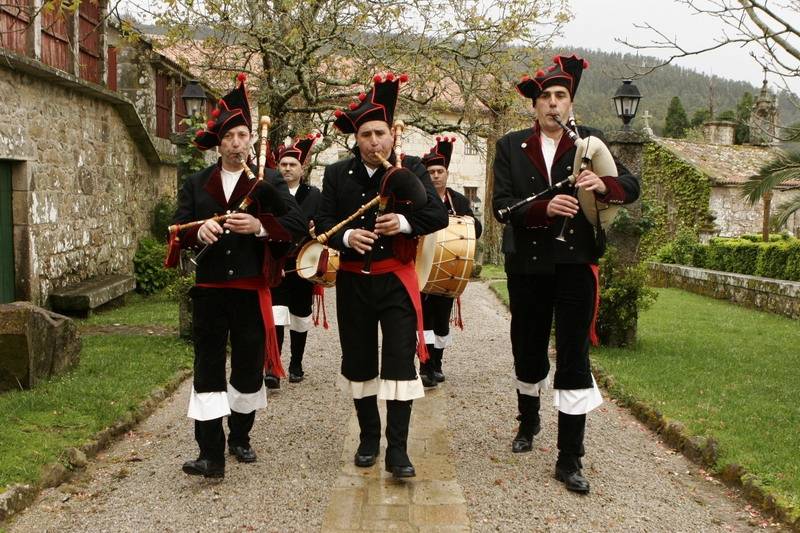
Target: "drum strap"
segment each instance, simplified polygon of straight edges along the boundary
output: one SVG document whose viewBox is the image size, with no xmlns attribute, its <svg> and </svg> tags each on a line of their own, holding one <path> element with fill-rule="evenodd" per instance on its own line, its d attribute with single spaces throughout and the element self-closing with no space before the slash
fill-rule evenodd
<svg viewBox="0 0 800 533">
<path fill-rule="evenodd" d="M 259 305 L 265 331 L 265 368 L 271 374 L 284 379 L 286 374 L 282 366 L 272 311 L 272 302 L 270 292 L 263 278 L 259 277 L 252 277 L 217 283 L 198 283 L 197 287 L 214 288 L 223 288 L 253 290 L 258 291 Z"/>
<path fill-rule="evenodd" d="M 361 273 L 362 263 L 358 261 L 343 261 L 340 265 L 340 270 L 366 275 L 373 275 L 389 273 L 394 273 L 403 285 L 411 300 L 416 314 L 417 322 L 417 332 L 418 336 L 417 353 L 421 363 L 427 362 L 429 358 L 424 338 L 423 318 L 419 284 L 413 261 L 403 263 L 395 258 L 390 258 L 375 262 L 371 266 L 370 274 Z"/>
</svg>

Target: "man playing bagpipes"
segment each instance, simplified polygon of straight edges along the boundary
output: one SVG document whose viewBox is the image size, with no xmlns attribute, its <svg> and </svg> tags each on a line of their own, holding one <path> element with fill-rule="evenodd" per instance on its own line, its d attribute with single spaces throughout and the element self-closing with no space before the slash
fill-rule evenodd
<svg viewBox="0 0 800 533">
<path fill-rule="evenodd" d="M 517 86 L 519 93 L 532 100 L 536 120 L 532 128 L 510 133 L 498 140 L 493 164 L 494 176 L 493 209 L 499 221 L 505 223 L 503 245 L 511 314 L 510 332 L 516 377 L 519 429 L 512 443 L 512 452 L 531 452 L 533 438 L 540 430 L 540 396 L 547 386 L 549 369 L 548 348 L 552 323 L 555 316 L 556 370 L 554 380 L 554 403 L 558 410 L 558 455 L 554 476 L 571 491 L 589 493 L 589 483 L 581 472 L 586 414 L 603 402 L 591 372 L 588 351 L 599 301 L 598 262 L 604 250 L 604 233 L 598 217 L 589 213 L 589 208 L 601 202 L 610 205 L 631 203 L 639 197 L 639 180 L 610 155 L 597 129 L 566 127 L 581 76 L 588 63 L 574 55 L 570 57 L 556 56 L 553 65 L 537 72 L 533 78 L 525 76 Z M 590 149 L 597 152 L 596 159 L 589 156 Z M 603 170 L 595 163 L 606 160 Z M 574 195 L 587 200 L 579 202 Z"/>
<path fill-rule="evenodd" d="M 285 327 L 289 327 L 291 356 L 288 370 L 290 383 L 299 383 L 305 378 L 302 364 L 308 331 L 312 324 L 312 303 L 314 284 L 298 275 L 294 258 L 289 257 L 284 267 L 285 276 L 279 285 L 271 289 L 274 316 L 278 345 L 282 353 Z M 298 139 L 288 146 L 281 146 L 276 157 L 278 169 L 286 182 L 288 189 L 299 205 L 307 225 L 313 223 L 321 198 L 320 190 L 302 181 L 307 169 L 307 163 L 313 147 L 320 135 L 310 135 Z M 268 388 L 278 389 L 280 385 L 279 379 L 268 367 L 264 382 Z"/>
<path fill-rule="evenodd" d="M 420 371 L 422 382 L 425 387 L 434 387 L 445 379 L 442 369 L 443 350 L 452 344 L 450 332 L 450 324 L 454 298 L 442 295 L 424 293 L 421 295 L 423 308 L 425 341 L 430 358 L 427 362 L 420 365 Z M 422 159 L 422 163 L 426 166 L 439 199 L 444 203 L 449 215 L 469 216 L 473 218 L 476 240 L 481 235 L 482 227 L 471 209 L 470 201 L 463 195 L 448 187 L 449 167 L 452 155 L 455 138 L 437 137 L 437 143 Z"/>
<path fill-rule="evenodd" d="M 341 252 L 336 284 L 337 314 L 342 354 L 341 381 L 353 398 L 360 427 L 360 443 L 353 459 L 357 467 L 371 467 L 378 458 L 381 429 L 377 398 L 385 400 L 387 407 L 385 468 L 396 477 L 412 477 L 416 473 L 406 451 L 412 400 L 425 396 L 414 362 L 415 353 L 419 348 L 421 361 L 426 358 L 418 284 L 414 266 L 417 238 L 445 227 L 448 222 L 446 211 L 438 198 L 425 168 L 417 157 L 405 156 L 399 166 L 392 123 L 401 82 L 407 79 L 390 74 L 374 77 L 375 87 L 344 111 L 337 111 L 334 124 L 341 132 L 355 134 L 356 143 L 352 157 L 329 165 L 324 172 L 321 204 L 317 220 L 317 234 L 325 232 L 380 194 L 380 213 L 370 210 L 357 217 L 329 239 L 328 244 Z M 378 326 L 382 333 L 380 361 L 378 351 Z"/>
<path fill-rule="evenodd" d="M 307 232 L 305 221 L 285 182 L 276 171 L 267 170 L 263 180 L 257 180 L 246 163 L 251 146 L 251 119 L 244 74 L 239 74 L 235 88 L 220 100 L 205 129 L 197 132 L 193 143 L 203 151 L 217 146 L 220 157 L 217 163 L 186 178 L 180 191 L 174 221 L 185 226 L 174 229 L 167 263 L 174 264 L 177 258 L 177 245 L 198 250 L 195 286 L 190 290 L 193 306 L 194 376 L 187 416 L 194 419 L 195 435 L 200 449 L 199 458 L 184 463 L 183 470 L 186 474 L 222 478 L 225 470 L 225 438 L 221 418 L 228 416 L 228 450 L 239 462 L 254 462 L 257 456 L 250 445 L 249 434 L 255 419 L 255 410 L 266 406 L 266 394 L 263 381 L 264 355 L 282 371 L 272 319 L 269 285 L 279 279 L 282 259 L 292 240 Z M 231 377 L 226 383 L 226 349 L 229 338 L 231 347 Z"/>
</svg>

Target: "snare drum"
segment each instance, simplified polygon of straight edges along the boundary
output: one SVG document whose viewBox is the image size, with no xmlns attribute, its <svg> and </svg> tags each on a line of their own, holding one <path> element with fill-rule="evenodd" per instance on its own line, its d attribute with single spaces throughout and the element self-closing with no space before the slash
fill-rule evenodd
<svg viewBox="0 0 800 533">
<path fill-rule="evenodd" d="M 427 276 L 420 281 L 421 291 L 428 294 L 433 294 L 456 298 L 464 291 L 473 271 L 476 242 L 474 221 L 472 217 L 450 215 L 448 226 L 437 232 L 425 236 L 422 243 L 418 248 L 417 257 L 417 272 L 420 277 L 427 271 Z"/>
<path fill-rule="evenodd" d="M 332 287 L 335 285 L 336 273 L 339 267 L 339 252 L 324 245 L 315 240 L 312 240 L 304 245 L 297 254 L 296 261 L 296 271 L 299 276 L 312 282 L 327 287 Z M 324 250 L 328 251 L 328 260 L 323 272 L 321 270 L 320 260 Z"/>
</svg>

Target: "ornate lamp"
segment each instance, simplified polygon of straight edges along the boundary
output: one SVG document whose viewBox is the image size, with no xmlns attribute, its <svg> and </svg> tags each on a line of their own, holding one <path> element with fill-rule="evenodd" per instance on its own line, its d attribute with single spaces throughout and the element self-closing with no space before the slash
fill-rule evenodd
<svg viewBox="0 0 800 533">
<path fill-rule="evenodd" d="M 201 86 L 197 80 L 191 80 L 185 88 L 181 97 L 184 102 L 186 110 L 188 116 L 194 117 L 200 113 L 205 103 L 206 97 L 205 93 Z"/>
<path fill-rule="evenodd" d="M 632 83 L 632 79 L 623 80 L 622 85 L 618 88 L 613 98 L 616 109 L 616 113 L 623 123 L 623 131 L 631 131 L 630 123 L 637 113 L 639 102 L 642 96 L 637 87 Z"/>
</svg>

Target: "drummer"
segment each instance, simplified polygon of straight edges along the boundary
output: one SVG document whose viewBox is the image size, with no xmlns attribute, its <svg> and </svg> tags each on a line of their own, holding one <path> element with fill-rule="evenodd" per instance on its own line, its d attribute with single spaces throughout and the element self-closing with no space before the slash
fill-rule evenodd
<svg viewBox="0 0 800 533">
<path fill-rule="evenodd" d="M 271 289 L 275 326 L 279 348 L 282 352 L 285 331 L 285 327 L 289 326 L 291 356 L 289 366 L 289 383 L 300 383 L 304 378 L 303 359 L 308 331 L 312 324 L 312 303 L 313 283 L 299 276 L 296 270 L 295 257 L 290 257 L 284 267 L 286 273 L 280 285 Z M 303 182 L 308 167 L 309 155 L 320 134 L 310 134 L 297 140 L 288 146 L 282 145 L 278 148 L 277 166 L 287 185 L 290 192 L 295 198 L 309 227 L 313 227 L 313 221 L 321 200 L 320 189 Z M 265 385 L 272 390 L 280 387 L 280 380 L 267 368 Z"/>
<path fill-rule="evenodd" d="M 425 340 L 430 357 L 428 361 L 420 365 L 420 376 L 424 387 L 434 387 L 445 379 L 442 369 L 443 350 L 452 344 L 450 329 L 450 321 L 454 299 L 446 296 L 422 293 Z M 472 211 L 469 199 L 447 186 L 450 164 L 455 137 L 437 137 L 437 144 L 422 159 L 422 163 L 426 166 L 439 199 L 443 202 L 450 216 L 468 216 L 473 218 L 476 239 L 480 237 L 482 230 L 481 224 Z"/>
</svg>

